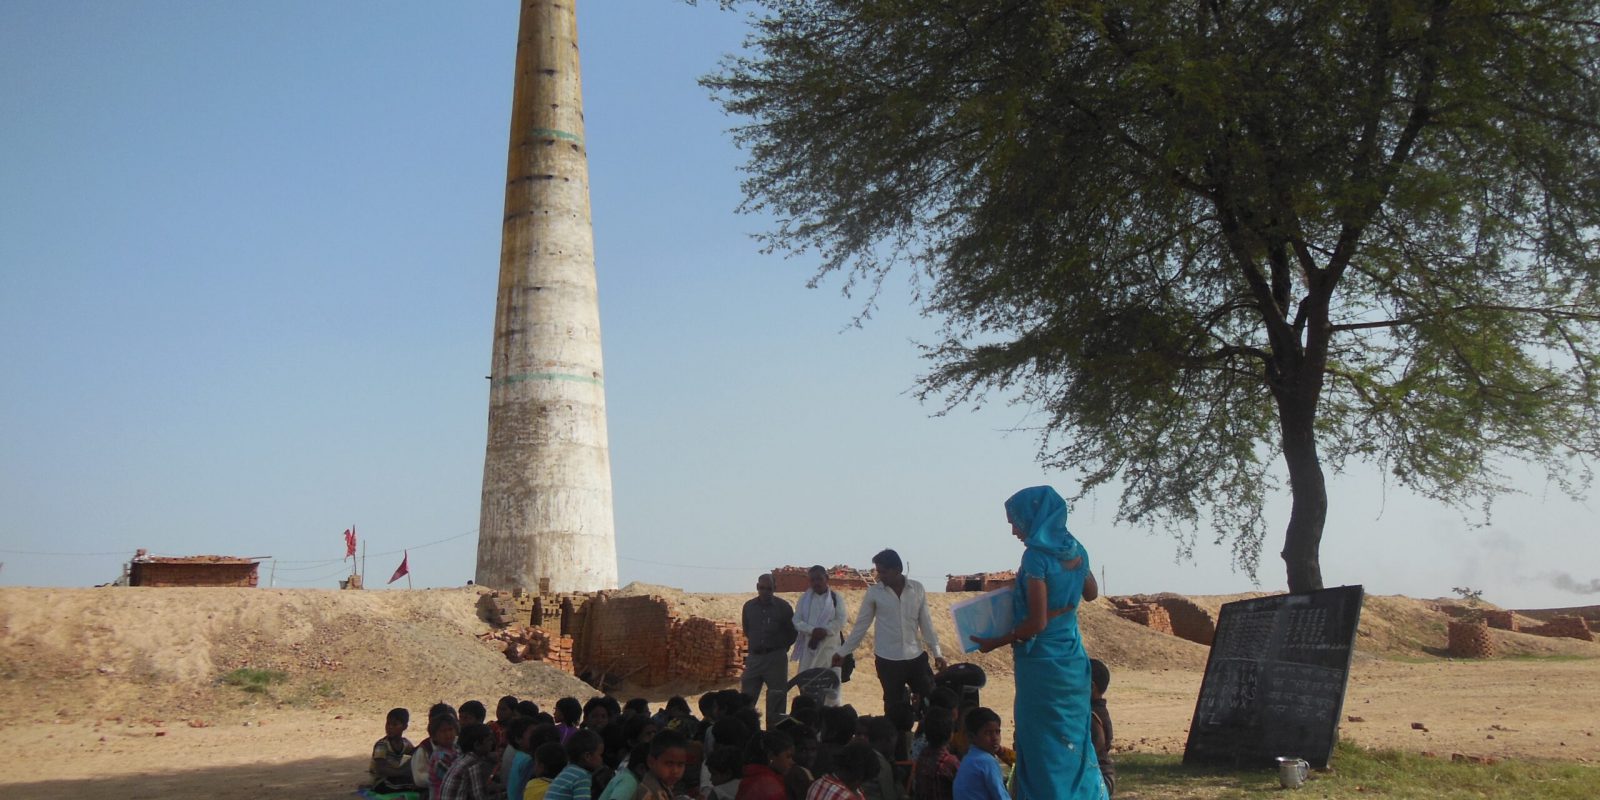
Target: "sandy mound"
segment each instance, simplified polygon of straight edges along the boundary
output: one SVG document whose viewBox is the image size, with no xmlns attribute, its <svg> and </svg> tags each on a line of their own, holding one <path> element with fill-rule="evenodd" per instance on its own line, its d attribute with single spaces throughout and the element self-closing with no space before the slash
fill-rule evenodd
<svg viewBox="0 0 1600 800">
<path fill-rule="evenodd" d="M 569 676 L 537 665 L 513 665 L 473 636 L 483 631 L 471 590 L 359 592 L 252 589 L 0 589 L 0 731 L 29 744 L 29 756 L 0 777 L 0 797 L 70 798 L 96 793 L 111 781 L 171 800 L 210 800 L 219 786 L 254 787 L 256 794 L 301 798 L 349 797 L 388 707 L 404 704 L 417 713 L 436 700 L 494 699 L 508 691 L 545 704 L 566 693 L 585 698 L 593 691 Z M 1447 614 L 1430 601 L 1377 596 L 1367 598 L 1340 734 L 1361 745 L 1515 757 L 1600 759 L 1600 644 L 1495 631 L 1500 653 L 1517 657 L 1472 661 L 1441 658 Z M 1181 753 L 1208 648 L 1120 619 L 1103 600 L 1083 605 L 1079 613 L 1087 648 L 1113 666 L 1112 700 L 1121 750 Z M 620 593 L 660 595 L 672 601 L 680 613 L 735 621 L 748 595 L 690 594 L 673 588 L 635 584 Z M 982 700 L 1009 721 L 1016 697 L 1008 652 L 958 656 L 983 665 L 990 676 Z M 845 689 L 845 701 L 868 713 L 882 707 L 868 648 L 867 662 Z M 219 680 L 240 667 L 282 671 L 285 680 L 253 693 Z M 956 650 L 947 608 L 967 594 L 930 594 L 936 627 L 948 650 Z M 1190 599 L 1210 613 L 1253 594 Z M 639 693 L 659 704 L 671 687 Z M 845 591 L 853 608 L 864 592 Z"/>
<path fill-rule="evenodd" d="M 1175 669 L 1203 669 L 1208 651 L 1206 647 L 1155 631 L 1118 617 L 1103 598 L 1080 608 L 1080 623 L 1087 651 L 1114 667 L 1144 670 Z M 754 595 L 704 594 L 688 593 L 668 587 L 635 583 L 618 591 L 622 595 L 645 594 L 661 596 L 670 600 L 681 614 L 691 614 L 712 619 L 738 622 L 743 604 Z M 950 609 L 953 604 L 974 594 L 929 592 L 929 604 L 935 630 L 948 657 L 953 661 L 968 661 L 979 664 L 990 674 L 1011 674 L 1010 652 L 1003 650 L 988 654 L 960 653 Z M 839 594 L 849 606 L 853 622 L 866 590 L 841 590 Z M 868 633 L 860 653 L 871 654 L 872 633 Z M 798 593 L 779 593 L 793 605 L 799 601 Z"/>
<path fill-rule="evenodd" d="M 585 697 L 594 691 L 574 678 L 541 665 L 513 665 L 472 636 L 488 629 L 475 615 L 476 592 L 469 590 L 367 592 L 226 588 L 175 588 L 25 589 L 0 589 L 0 678 L 0 721 L 47 712 L 71 717 L 82 713 L 143 715 L 158 707 L 164 715 L 245 711 L 267 704 L 278 707 L 382 709 L 401 704 L 415 709 L 443 699 L 457 704 L 472 697 L 490 702 L 506 693 L 547 698 L 568 694 Z M 252 693 L 222 682 L 223 677 L 239 667 L 282 672 L 283 679 Z"/>
<path fill-rule="evenodd" d="M 263 708 L 335 709 L 365 714 L 400 704 L 417 709 L 437 701 L 492 700 L 508 692 L 547 703 L 562 695 L 589 696 L 594 691 L 572 677 L 538 664 L 513 664 L 473 637 L 488 628 L 476 615 L 474 590 L 342 592 L 328 590 L 103 588 L 99 589 L 0 589 L 0 723 L 55 715 L 68 718 L 89 714 L 175 717 L 256 713 Z M 1200 673 L 1210 652 L 1206 647 L 1123 620 L 1103 598 L 1078 611 L 1087 650 L 1119 671 Z M 1389 596 L 1367 596 L 1359 631 L 1357 660 L 1437 660 L 1443 656 L 1447 615 L 1436 602 Z M 1010 652 L 961 654 L 948 608 L 970 593 L 930 593 L 935 628 L 950 659 L 978 663 L 998 683 L 996 701 L 1009 701 Z M 687 593 L 670 587 L 634 583 L 618 592 L 623 595 L 655 594 L 671 601 L 679 614 L 736 622 L 749 595 Z M 1542 637 L 1494 630 L 1501 657 L 1600 657 L 1600 643 Z M 282 673 L 282 681 L 250 691 L 222 680 L 240 667 Z M 870 633 L 862 651 L 862 680 L 851 683 L 849 695 L 870 699 L 878 691 L 870 664 Z M 1225 603 L 1261 593 L 1189 598 L 1212 615 Z M 678 687 L 626 688 L 660 701 Z M 865 590 L 841 591 L 852 609 L 859 608 Z"/>
</svg>

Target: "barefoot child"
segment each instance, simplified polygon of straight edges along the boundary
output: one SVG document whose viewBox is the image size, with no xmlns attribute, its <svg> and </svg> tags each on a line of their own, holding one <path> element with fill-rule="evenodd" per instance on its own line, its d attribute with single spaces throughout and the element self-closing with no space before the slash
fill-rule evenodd
<svg viewBox="0 0 1600 800">
<path fill-rule="evenodd" d="M 979 707 L 968 712 L 965 723 L 970 746 L 958 769 L 952 788 L 954 800 L 1008 800 L 1009 795 L 1005 789 L 1000 763 L 996 756 L 1001 746 L 1001 725 L 999 716 L 990 709 Z"/>
<path fill-rule="evenodd" d="M 404 708 L 394 708 L 387 713 L 385 727 L 385 737 L 374 743 L 369 769 L 373 782 L 373 792 L 386 793 L 415 790 L 409 762 L 414 750 L 414 745 L 402 736 L 409 725 L 409 711 Z"/>
</svg>

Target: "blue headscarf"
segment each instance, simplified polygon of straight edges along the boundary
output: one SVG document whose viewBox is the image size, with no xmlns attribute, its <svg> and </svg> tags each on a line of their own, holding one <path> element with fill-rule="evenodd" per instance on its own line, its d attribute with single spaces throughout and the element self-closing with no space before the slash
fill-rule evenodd
<svg viewBox="0 0 1600 800">
<path fill-rule="evenodd" d="M 1025 533 L 1025 546 L 1042 551 L 1060 560 L 1070 560 L 1083 554 L 1082 547 L 1066 526 L 1069 507 L 1065 500 L 1050 486 L 1037 486 L 1018 491 L 1004 503 L 1008 519 Z"/>
</svg>

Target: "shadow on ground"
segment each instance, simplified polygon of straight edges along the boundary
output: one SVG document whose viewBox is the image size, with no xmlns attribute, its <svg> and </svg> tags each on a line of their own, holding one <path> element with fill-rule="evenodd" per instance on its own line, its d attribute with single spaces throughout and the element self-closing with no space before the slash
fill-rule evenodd
<svg viewBox="0 0 1600 800">
<path fill-rule="evenodd" d="M 77 800 L 94 797 L 114 797 L 120 800 L 202 800 L 271 798 L 275 800 L 347 800 L 354 797 L 357 785 L 366 777 L 364 759 L 340 756 L 271 764 L 248 764 L 169 772 L 125 775 L 112 778 L 92 778 L 0 784 L 0 795 L 10 800 Z"/>
</svg>

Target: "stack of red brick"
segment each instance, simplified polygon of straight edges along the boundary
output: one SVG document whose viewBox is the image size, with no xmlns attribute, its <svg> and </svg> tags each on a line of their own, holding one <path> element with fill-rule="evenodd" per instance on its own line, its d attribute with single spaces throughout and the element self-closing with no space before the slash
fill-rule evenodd
<svg viewBox="0 0 1600 800">
<path fill-rule="evenodd" d="M 527 626 L 513 626 L 480 634 L 479 638 L 489 643 L 505 654 L 513 664 L 528 661 L 544 663 L 568 673 L 575 673 L 572 655 L 573 641 L 569 636 L 553 636 L 541 629 Z"/>
<path fill-rule="evenodd" d="M 1145 626 L 1162 633 L 1173 634 L 1172 622 L 1168 611 L 1158 603 L 1143 601 L 1134 598 L 1112 597 L 1110 599 L 1118 616 Z"/>
<path fill-rule="evenodd" d="M 1482 617 L 1489 627 L 1502 630 L 1515 631 L 1521 631 L 1521 624 L 1512 611 L 1500 610 L 1485 610 Z"/>
<path fill-rule="evenodd" d="M 862 570 L 842 565 L 837 565 L 828 570 L 830 586 L 835 589 L 864 589 L 876 583 L 875 573 L 869 570 Z M 772 569 L 776 592 L 802 592 L 809 588 L 809 567 L 795 566 L 785 566 Z"/>
<path fill-rule="evenodd" d="M 673 626 L 669 646 L 669 659 L 676 679 L 699 684 L 717 684 L 739 677 L 743 670 L 747 640 L 737 624 L 695 617 L 684 620 L 676 620 Z"/>
<path fill-rule="evenodd" d="M 1492 658 L 1495 654 L 1495 641 L 1489 632 L 1490 628 L 1481 621 L 1465 620 L 1451 620 L 1447 625 L 1447 652 L 1451 657 L 1462 658 Z"/>
<path fill-rule="evenodd" d="M 616 597 L 601 591 L 583 604 L 575 632 L 575 659 L 579 673 L 646 686 L 658 685 L 667 681 L 671 668 L 668 647 L 673 619 L 671 604 L 664 598 L 655 595 Z"/>
<path fill-rule="evenodd" d="M 1529 624 L 1515 612 L 1509 610 L 1485 609 L 1477 614 L 1491 628 L 1556 638 L 1571 638 L 1587 641 L 1595 641 L 1594 633 L 1584 617 L 1571 614 L 1558 614 L 1542 617 L 1545 621 L 1538 624 Z M 1457 619 L 1473 619 L 1476 609 L 1456 604 L 1444 604 L 1436 607 Z"/>
<path fill-rule="evenodd" d="M 653 595 L 620 597 L 606 591 L 588 595 L 528 595 L 489 591 L 480 598 L 480 612 L 489 623 L 503 629 L 480 635 L 514 662 L 531 661 L 543 662 L 598 683 L 626 682 L 647 688 L 675 680 L 703 685 L 722 684 L 742 673 L 746 640 L 736 624 L 694 617 L 680 618 L 668 599 Z"/>
<path fill-rule="evenodd" d="M 1553 616 L 1549 621 L 1542 625 L 1527 630 L 1526 632 L 1542 636 L 1572 638 L 1587 641 L 1596 641 L 1593 633 L 1589 628 L 1584 618 L 1577 616 L 1564 616 Z"/>
<path fill-rule="evenodd" d="M 946 592 L 967 592 L 971 591 L 982 592 L 990 591 L 1014 584 L 1016 579 L 1015 571 L 1003 571 L 979 573 L 964 575 L 947 575 Z"/>
<path fill-rule="evenodd" d="M 1207 646 L 1212 644 L 1215 634 L 1215 621 L 1209 612 L 1182 595 L 1171 593 L 1162 593 L 1154 597 L 1152 601 L 1156 603 L 1167 612 L 1173 634 L 1183 639 Z"/>
<path fill-rule="evenodd" d="M 1108 598 L 1119 616 L 1161 632 L 1173 635 L 1183 639 L 1208 646 L 1212 643 L 1215 633 L 1215 622 L 1210 613 L 1182 595 L 1171 593 L 1164 593 L 1156 595 L 1139 595 Z"/>
</svg>

